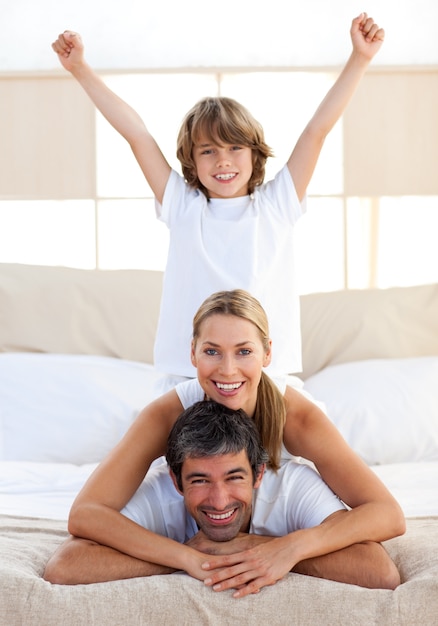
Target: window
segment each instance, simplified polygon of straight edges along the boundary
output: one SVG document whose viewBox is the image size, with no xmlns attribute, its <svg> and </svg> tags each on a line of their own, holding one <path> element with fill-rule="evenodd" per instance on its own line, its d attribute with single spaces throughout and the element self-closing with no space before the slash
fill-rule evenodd
<svg viewBox="0 0 438 626">
<path fill-rule="evenodd" d="M 0 159 L 5 183 L 0 192 L 0 261 L 83 267 L 164 269 L 168 243 L 167 228 L 155 218 L 154 198 L 127 144 L 95 109 L 71 78 L 0 80 L 2 103 L 10 115 L 3 116 L 0 126 L 6 147 Z M 366 179 L 366 168 L 383 171 L 373 150 L 378 138 L 373 137 L 369 147 L 358 135 L 358 129 L 368 139 L 383 109 L 380 103 L 367 123 L 367 85 L 328 137 L 307 193 L 308 212 L 296 226 L 297 276 L 301 293 L 347 288 L 380 287 L 438 281 L 438 254 L 434 238 L 438 224 L 438 194 L 427 175 L 428 193 L 397 194 L 397 181 L 407 179 L 400 173 L 390 179 L 390 194 L 384 192 L 389 173 L 373 174 L 371 186 Z M 267 177 L 272 177 L 287 159 L 301 131 L 336 77 L 332 72 L 279 70 L 280 71 L 124 73 L 105 75 L 105 82 L 140 113 L 172 166 L 180 170 L 175 154 L 176 137 L 183 116 L 196 100 L 206 95 L 225 95 L 241 100 L 263 125 L 267 142 L 273 149 L 276 157 L 268 162 Z M 438 105 L 435 91 L 431 90 L 430 111 L 423 111 L 428 132 L 427 163 L 436 161 L 437 125 L 431 125 L 430 114 Z M 415 120 L 411 130 L 404 126 L 403 145 L 409 142 L 409 132 L 415 133 L 417 155 L 422 152 L 420 118 L 411 114 L 416 99 L 409 103 L 410 114 Z M 390 88 L 410 93 L 405 84 L 409 77 L 395 75 Z M 18 111 L 25 119 L 14 120 L 15 103 L 24 98 L 35 105 Z M 401 151 L 400 136 L 393 142 L 384 137 L 381 144 Z M 391 124 L 382 117 L 378 121 L 379 137 Z M 378 79 L 380 94 L 389 81 Z M 57 108 L 48 104 L 48 89 Z M 393 162 L 386 152 L 383 156 L 385 164 Z M 415 186 L 418 177 L 410 175 L 410 184 Z M 62 97 L 62 115 L 56 113 Z M 403 111 L 397 110 L 397 120 L 403 119 Z M 397 166 L 410 156 L 404 153 Z M 398 133 L 399 121 L 390 131 Z M 372 197 L 367 197 L 367 188 L 372 188 Z M 418 72 L 414 78 L 418 89 Z"/>
</svg>

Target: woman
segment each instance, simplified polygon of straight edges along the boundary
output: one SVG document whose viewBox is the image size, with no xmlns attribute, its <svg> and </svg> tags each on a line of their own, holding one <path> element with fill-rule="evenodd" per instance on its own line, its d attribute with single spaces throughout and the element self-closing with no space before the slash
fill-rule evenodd
<svg viewBox="0 0 438 626">
<path fill-rule="evenodd" d="M 199 400 L 209 398 L 233 409 L 242 409 L 255 421 L 274 469 L 293 455 L 304 457 L 313 462 L 327 484 L 350 508 L 348 530 L 343 538 L 344 544 L 336 549 L 367 541 L 380 542 L 403 533 L 405 529 L 404 518 L 398 504 L 375 475 L 349 447 L 322 411 L 299 391 L 286 385 L 282 391 L 263 371 L 271 360 L 271 345 L 266 315 L 258 301 L 243 290 L 216 292 L 204 301 L 194 318 L 191 360 L 197 370 L 198 378 L 181 383 L 174 389 L 145 407 L 118 445 L 102 462 L 79 493 L 72 507 L 69 520 L 69 530 L 72 535 L 88 540 L 93 549 L 91 553 L 97 558 L 101 548 L 104 579 L 111 579 L 108 568 L 113 565 L 115 578 L 142 575 L 144 561 L 163 564 L 163 574 L 167 567 L 175 566 L 175 559 L 167 540 L 139 526 L 120 513 L 140 485 L 152 462 L 165 453 L 167 437 L 178 415 L 186 408 Z M 254 566 L 249 554 L 234 560 L 230 555 L 210 557 L 207 565 L 204 556 L 191 553 L 181 569 L 209 584 L 223 583 L 220 589 L 235 585 L 235 575 L 250 571 Z M 106 545 L 138 564 L 138 570 L 122 570 L 105 551 Z M 277 561 L 277 556 L 267 542 L 262 548 L 265 570 Z"/>
</svg>

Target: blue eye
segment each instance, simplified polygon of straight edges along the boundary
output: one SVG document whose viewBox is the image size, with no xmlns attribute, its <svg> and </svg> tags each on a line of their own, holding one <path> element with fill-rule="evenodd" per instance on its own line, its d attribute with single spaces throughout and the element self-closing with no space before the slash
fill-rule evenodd
<svg viewBox="0 0 438 626">
<path fill-rule="evenodd" d="M 249 349 L 245 348 L 240 350 L 240 354 L 244 355 L 245 356 L 249 355 L 253 352 Z"/>
<path fill-rule="evenodd" d="M 209 348 L 205 350 L 205 354 L 209 355 L 210 356 L 214 356 L 218 354 L 216 349 L 211 348 Z"/>
</svg>

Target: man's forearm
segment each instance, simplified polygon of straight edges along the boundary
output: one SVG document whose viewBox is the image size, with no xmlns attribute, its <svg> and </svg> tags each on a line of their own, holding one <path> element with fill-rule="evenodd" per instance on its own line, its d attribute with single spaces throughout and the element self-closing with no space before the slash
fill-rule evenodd
<svg viewBox="0 0 438 626">
<path fill-rule="evenodd" d="M 66 542 L 62 544 L 47 563 L 43 577 L 49 582 L 56 584 L 85 584 L 171 573 L 178 570 L 169 567 L 147 562 L 120 552 L 110 547 L 101 545 L 91 541 L 70 537 Z"/>
<path fill-rule="evenodd" d="M 370 588 L 395 589 L 400 583 L 400 575 L 395 565 L 381 544 L 373 542 L 364 542 L 321 556 L 301 561 L 292 569 L 293 572 Z"/>
</svg>

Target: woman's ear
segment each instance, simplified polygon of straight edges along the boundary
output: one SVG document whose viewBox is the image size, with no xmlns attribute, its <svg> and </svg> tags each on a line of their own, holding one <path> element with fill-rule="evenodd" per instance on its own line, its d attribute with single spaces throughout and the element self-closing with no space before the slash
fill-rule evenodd
<svg viewBox="0 0 438 626">
<path fill-rule="evenodd" d="M 263 367 L 267 367 L 271 362 L 272 356 L 272 340 L 269 340 L 269 347 L 266 353 L 265 354 L 263 365 Z"/>
<path fill-rule="evenodd" d="M 192 340 L 191 345 L 191 351 L 190 356 L 192 365 L 195 367 L 197 367 L 196 357 L 195 354 L 195 344 L 194 340 Z"/>
</svg>

